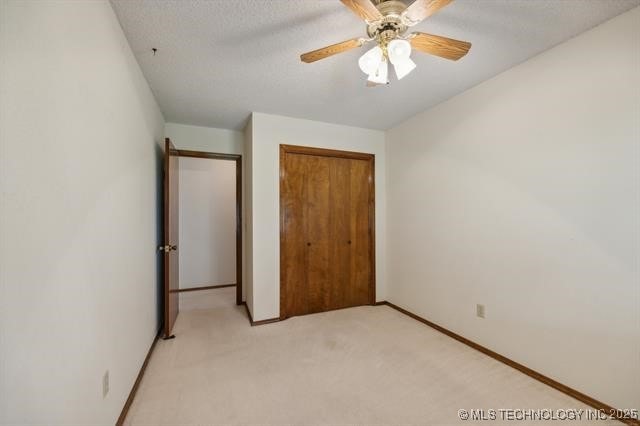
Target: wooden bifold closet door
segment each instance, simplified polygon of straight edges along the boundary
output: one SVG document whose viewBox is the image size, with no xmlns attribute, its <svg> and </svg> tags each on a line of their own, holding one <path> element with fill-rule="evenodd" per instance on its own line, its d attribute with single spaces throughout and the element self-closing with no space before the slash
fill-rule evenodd
<svg viewBox="0 0 640 426">
<path fill-rule="evenodd" d="M 280 295 L 280 318 L 375 303 L 374 213 L 374 155 L 367 154 L 283 145 L 280 149 L 280 229 L 281 236 L 280 253 L 281 276 Z"/>
</svg>

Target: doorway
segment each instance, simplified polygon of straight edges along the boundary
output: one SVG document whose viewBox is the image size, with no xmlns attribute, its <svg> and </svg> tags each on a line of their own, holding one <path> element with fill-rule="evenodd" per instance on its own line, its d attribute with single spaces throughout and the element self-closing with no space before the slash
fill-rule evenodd
<svg viewBox="0 0 640 426">
<path fill-rule="evenodd" d="M 164 205 L 164 226 L 165 244 L 159 248 L 164 254 L 164 339 L 174 338 L 172 331 L 182 303 L 187 306 L 195 301 L 201 304 L 204 299 L 201 295 L 211 295 L 213 290 L 235 286 L 235 300 L 238 305 L 242 304 L 242 216 L 242 172 L 240 155 L 203 152 L 177 149 L 167 137 L 165 144 Z"/>
</svg>

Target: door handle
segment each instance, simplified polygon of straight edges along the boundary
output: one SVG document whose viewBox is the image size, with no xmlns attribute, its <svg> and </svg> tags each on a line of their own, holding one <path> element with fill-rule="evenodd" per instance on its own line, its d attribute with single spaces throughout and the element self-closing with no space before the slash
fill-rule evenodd
<svg viewBox="0 0 640 426">
<path fill-rule="evenodd" d="M 176 251 L 178 247 L 176 246 L 178 245 L 163 245 L 165 246 L 160 246 L 159 245 L 158 250 L 167 253 L 171 251 Z"/>
</svg>

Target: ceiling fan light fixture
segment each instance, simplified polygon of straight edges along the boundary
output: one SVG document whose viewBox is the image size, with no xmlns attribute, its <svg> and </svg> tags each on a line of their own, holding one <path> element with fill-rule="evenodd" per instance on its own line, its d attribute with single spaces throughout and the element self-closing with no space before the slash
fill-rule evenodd
<svg viewBox="0 0 640 426">
<path fill-rule="evenodd" d="M 365 52 L 358 60 L 359 68 L 368 76 L 367 87 L 388 84 L 389 62 L 393 65 L 398 80 L 404 78 L 416 68 L 416 64 L 411 58 L 412 50 L 455 61 L 465 56 L 471 48 L 471 43 L 431 34 L 416 31 L 406 34 L 407 30 L 435 13 L 453 1 L 451 0 L 383 0 L 342 0 L 340 1 L 356 15 L 364 20 L 367 25 L 365 38 L 354 38 L 330 45 L 300 55 L 301 62 L 310 63 L 361 47 L 369 42 L 375 41 L 378 45 Z"/>
<path fill-rule="evenodd" d="M 397 61 L 393 64 L 396 75 L 398 80 L 400 80 L 403 78 L 416 68 L 415 62 L 411 58 L 407 58 L 401 61 Z"/>
<path fill-rule="evenodd" d="M 388 64 L 386 60 L 381 60 L 377 69 L 373 73 L 369 74 L 368 81 L 377 84 L 388 84 Z"/>
<path fill-rule="evenodd" d="M 363 73 L 370 75 L 376 73 L 380 67 L 380 66 L 383 61 L 383 50 L 378 46 L 376 46 L 364 53 L 359 59 L 358 64 Z"/>
</svg>

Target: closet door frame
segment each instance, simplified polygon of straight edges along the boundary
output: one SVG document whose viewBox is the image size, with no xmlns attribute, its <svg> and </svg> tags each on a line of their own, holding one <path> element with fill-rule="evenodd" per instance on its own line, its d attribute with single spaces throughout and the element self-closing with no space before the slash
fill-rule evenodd
<svg viewBox="0 0 640 426">
<path fill-rule="evenodd" d="M 369 192 L 368 196 L 369 204 L 369 221 L 368 226 L 370 262 L 369 304 L 373 306 L 376 302 L 376 261 L 375 238 L 375 154 L 302 146 L 281 144 L 279 158 L 280 163 L 279 167 L 280 177 L 279 195 L 280 203 L 280 321 L 289 317 L 288 313 L 284 311 L 284 305 L 283 301 L 286 296 L 283 291 L 284 285 L 284 274 L 281 272 L 284 270 L 285 260 L 282 254 L 286 238 L 284 222 L 285 220 L 285 196 L 284 198 L 286 176 L 285 169 L 285 159 L 287 154 L 293 154 L 330 157 L 368 161 L 370 165 L 369 186 Z"/>
</svg>

